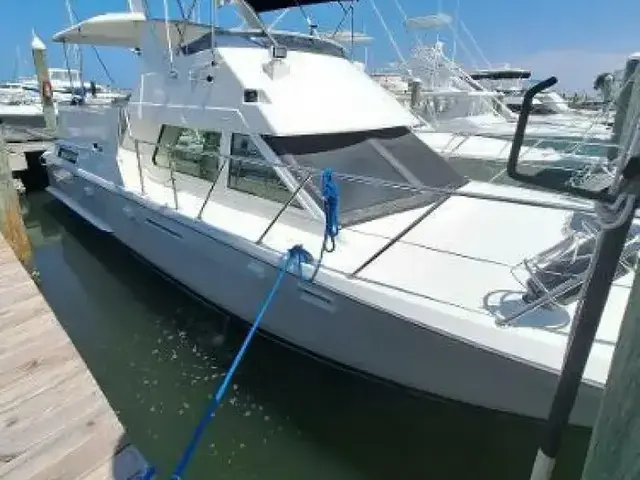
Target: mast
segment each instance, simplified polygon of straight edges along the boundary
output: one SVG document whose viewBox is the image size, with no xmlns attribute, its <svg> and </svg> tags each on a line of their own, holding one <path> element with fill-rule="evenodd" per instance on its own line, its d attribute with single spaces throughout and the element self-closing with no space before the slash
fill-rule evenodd
<svg viewBox="0 0 640 480">
<path fill-rule="evenodd" d="M 132 12 L 145 14 L 145 10 L 143 0 L 128 0 L 129 10 Z"/>
</svg>

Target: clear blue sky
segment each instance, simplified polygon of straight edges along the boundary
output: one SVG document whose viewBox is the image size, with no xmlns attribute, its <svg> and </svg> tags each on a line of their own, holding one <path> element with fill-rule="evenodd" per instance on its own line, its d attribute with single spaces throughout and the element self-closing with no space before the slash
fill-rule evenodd
<svg viewBox="0 0 640 480">
<path fill-rule="evenodd" d="M 607 2 L 588 0 L 540 0 L 533 2 L 522 0 L 460 0 L 459 16 L 478 42 L 485 56 L 493 63 L 533 68 L 536 78 L 555 73 L 568 86 L 578 88 L 590 84 L 594 74 L 622 64 L 627 53 L 640 50 L 640 0 L 618 0 Z M 62 47 L 49 41 L 53 33 L 69 25 L 64 0 L 6 0 L 11 4 L 0 18 L 0 45 L 1 51 L 0 78 L 10 78 L 14 73 L 16 62 L 16 47 L 21 51 L 20 73 L 24 75 L 32 72 L 29 44 L 33 28 L 49 46 L 49 66 L 64 66 Z M 371 64 L 376 67 L 397 59 L 387 37 L 368 0 L 361 0 L 356 6 L 356 29 L 364 28 L 375 40 L 368 50 Z M 121 50 L 100 48 L 101 52 L 117 82 L 131 87 L 135 80 L 135 61 L 129 53 Z M 404 53 L 408 50 L 412 38 L 403 27 L 401 17 L 394 0 L 375 0 Z M 101 13 L 123 11 L 127 8 L 127 0 L 70 0 L 80 19 Z M 410 17 L 437 13 L 440 4 L 444 12 L 454 14 L 457 0 L 397 0 Z M 308 9 L 322 30 L 333 30 L 339 21 L 342 13 L 339 5 L 326 5 Z M 84 48 L 85 78 L 95 78 L 102 83 L 107 80 L 91 49 Z M 279 26 L 283 28 L 305 29 L 298 9 L 292 9 Z M 234 25 L 238 20 L 225 6 L 220 17 L 224 23 Z M 157 17 L 162 15 L 162 0 L 147 0 Z M 168 0 L 174 17 L 178 16 L 177 0 Z M 469 65 L 469 60 L 459 46 L 460 59 Z M 445 41 L 452 38 L 451 32 L 445 31 L 441 34 Z M 463 35 L 462 39 L 471 50 L 471 42 Z M 208 8 L 203 6 L 203 18 L 208 18 Z M 361 47 L 355 54 L 362 59 Z M 434 35 L 423 38 L 433 40 Z M 192 0 L 182 0 L 187 5 Z"/>
</svg>

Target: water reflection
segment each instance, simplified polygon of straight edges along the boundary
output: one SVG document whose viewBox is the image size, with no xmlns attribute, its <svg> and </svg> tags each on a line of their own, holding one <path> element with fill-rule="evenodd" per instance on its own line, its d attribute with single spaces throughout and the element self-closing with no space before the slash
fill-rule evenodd
<svg viewBox="0 0 640 480">
<path fill-rule="evenodd" d="M 400 390 L 346 373 L 290 350 L 269 339 L 258 337 L 252 346 L 225 401 L 205 437 L 188 472 L 188 479 L 321 479 L 476 478 L 509 479 L 526 478 L 539 434 L 539 424 L 450 402 L 414 397 Z M 160 469 L 165 479 L 180 455 L 207 402 L 243 339 L 245 325 L 202 303 L 156 273 L 115 241 L 91 228 L 44 193 L 28 198 L 25 218 L 35 249 L 35 263 L 43 292 L 102 387 L 138 447 Z M 577 479 L 588 438 L 584 430 L 572 430 L 561 457 L 556 478 Z"/>
</svg>

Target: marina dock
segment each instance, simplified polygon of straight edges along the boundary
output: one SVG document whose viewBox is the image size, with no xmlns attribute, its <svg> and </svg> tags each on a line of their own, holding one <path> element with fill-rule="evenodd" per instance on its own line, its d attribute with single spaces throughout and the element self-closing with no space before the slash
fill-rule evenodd
<svg viewBox="0 0 640 480">
<path fill-rule="evenodd" d="M 0 235 L 0 479 L 5 480 L 108 480 L 132 480 L 144 470 L 145 460 L 126 437 L 125 430 L 81 357 L 30 276 L 18 260 L 5 240 Z"/>
<path fill-rule="evenodd" d="M 7 147 L 9 158 L 9 162 L 11 170 L 16 176 L 21 177 L 28 174 L 30 170 L 38 170 L 38 166 L 40 161 L 40 155 L 52 145 L 54 138 L 46 132 L 43 126 L 37 125 L 19 125 L 0 116 L 2 122 L 3 134 Z"/>
</svg>

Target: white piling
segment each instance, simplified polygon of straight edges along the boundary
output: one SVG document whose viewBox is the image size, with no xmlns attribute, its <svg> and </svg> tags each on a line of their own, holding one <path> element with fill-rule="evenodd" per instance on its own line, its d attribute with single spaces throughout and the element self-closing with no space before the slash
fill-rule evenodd
<svg viewBox="0 0 640 480">
<path fill-rule="evenodd" d="M 31 45 L 35 69 L 39 87 L 41 100 L 46 128 L 49 134 L 55 135 L 57 130 L 56 113 L 55 106 L 53 100 L 53 90 L 49 75 L 46 54 L 46 46 L 34 32 Z"/>
</svg>

